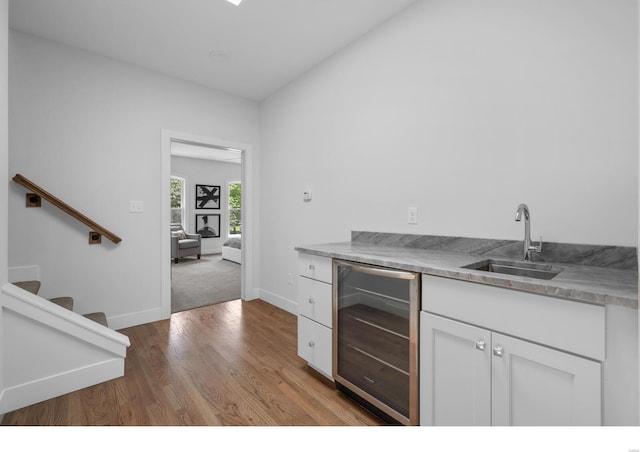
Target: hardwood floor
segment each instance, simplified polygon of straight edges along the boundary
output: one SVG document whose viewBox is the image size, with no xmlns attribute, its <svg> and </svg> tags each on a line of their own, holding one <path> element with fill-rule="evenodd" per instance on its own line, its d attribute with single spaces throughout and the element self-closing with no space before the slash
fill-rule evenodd
<svg viewBox="0 0 640 452">
<path fill-rule="evenodd" d="M 297 354 L 297 317 L 260 300 L 245 302 L 237 300 L 174 314 L 170 319 L 121 330 L 131 341 L 126 360 L 124 377 L 97 385 L 5 414 L 1 425 L 76 426 L 351 426 L 383 425 L 382 421 L 334 389 L 334 385 L 309 368 Z"/>
</svg>

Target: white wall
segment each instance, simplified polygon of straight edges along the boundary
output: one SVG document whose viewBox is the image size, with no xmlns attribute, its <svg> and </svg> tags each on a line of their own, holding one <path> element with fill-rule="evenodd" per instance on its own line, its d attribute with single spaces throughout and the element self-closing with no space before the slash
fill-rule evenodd
<svg viewBox="0 0 640 452">
<path fill-rule="evenodd" d="M 186 188 L 186 224 L 184 225 L 188 232 L 195 233 L 195 214 L 217 214 L 221 216 L 220 222 L 221 228 L 220 238 L 210 238 L 202 239 L 202 254 L 221 253 L 224 241 L 228 238 L 226 225 L 228 221 L 228 182 L 241 180 L 241 168 L 240 164 L 227 163 L 201 159 L 171 156 L 171 174 L 185 178 Z M 219 185 L 221 190 L 220 210 L 205 209 L 207 210 L 195 209 L 195 184 L 208 185 Z"/>
<path fill-rule="evenodd" d="M 21 173 L 123 238 L 118 246 L 104 239 L 101 245 L 87 246 L 88 232 L 84 226 L 45 203 L 43 209 L 25 209 L 24 189 L 12 183 L 9 188 L 9 265 L 14 266 L 38 264 L 41 268 L 43 297 L 69 295 L 74 297 L 78 312 L 105 311 L 112 327 L 119 328 L 161 318 L 161 242 L 169 239 L 161 234 L 161 137 L 163 129 L 251 144 L 258 142 L 258 109 L 255 103 L 164 76 L 133 66 L 33 37 L 19 32 L 10 31 L 9 101 L 10 123 L 10 174 Z M 145 213 L 129 214 L 129 200 L 143 200 Z"/>
<path fill-rule="evenodd" d="M 0 0 L 0 285 L 7 283 L 8 267 L 7 255 L 8 241 L 7 198 L 8 168 L 8 0 Z M 3 342 L 4 332 L 4 315 L 2 307 L 2 300 L 0 300 L 0 399 L 4 390 L 4 346 Z M 0 293 L 0 297 L 5 296 Z"/>
<path fill-rule="evenodd" d="M 294 245 L 349 240 L 351 230 L 421 233 L 522 240 L 524 227 L 513 220 L 518 203 L 527 202 L 532 212 L 532 236 L 549 241 L 636 246 L 638 215 L 638 47 L 637 2 L 630 0 L 607 2 L 596 0 L 531 1 L 527 0 L 422 0 L 261 104 L 261 290 L 264 297 L 283 303 L 295 299 L 295 287 L 287 284 L 287 273 L 296 273 Z M 407 225 L 407 207 L 418 207 L 418 225 Z M 301 193 L 310 187 L 314 201 L 304 204 Z"/>
<path fill-rule="evenodd" d="M 8 170 L 8 0 L 2 0 L 0 3 L 0 117 L 0 284 L 7 282 L 7 232 L 8 228 L 7 215 L 7 192 Z"/>
</svg>

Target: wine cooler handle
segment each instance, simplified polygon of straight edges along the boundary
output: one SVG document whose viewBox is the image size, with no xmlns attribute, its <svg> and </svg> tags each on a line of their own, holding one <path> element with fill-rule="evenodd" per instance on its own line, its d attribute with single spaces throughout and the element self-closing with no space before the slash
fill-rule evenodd
<svg viewBox="0 0 640 452">
<path fill-rule="evenodd" d="M 410 280 L 414 280 L 416 277 L 416 273 L 407 272 L 399 270 L 392 270 L 380 268 L 373 267 L 369 267 L 359 264 L 353 264 L 344 261 L 340 261 L 338 266 L 349 268 L 355 271 L 362 273 L 390 278 Z"/>
</svg>

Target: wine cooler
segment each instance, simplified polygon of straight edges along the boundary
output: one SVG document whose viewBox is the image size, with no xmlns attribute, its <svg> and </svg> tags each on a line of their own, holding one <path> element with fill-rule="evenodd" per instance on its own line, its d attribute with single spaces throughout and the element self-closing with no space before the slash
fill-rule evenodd
<svg viewBox="0 0 640 452">
<path fill-rule="evenodd" d="M 406 425 L 419 425 L 418 360 L 418 327 L 420 284 L 420 274 L 364 264 L 334 260 L 333 267 L 333 376 L 339 389 L 356 396 L 391 419 Z"/>
</svg>

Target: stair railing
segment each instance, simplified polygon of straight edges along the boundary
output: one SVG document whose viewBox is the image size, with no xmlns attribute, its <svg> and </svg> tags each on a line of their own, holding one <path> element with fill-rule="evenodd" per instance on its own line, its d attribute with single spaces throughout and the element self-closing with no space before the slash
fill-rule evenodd
<svg viewBox="0 0 640 452">
<path fill-rule="evenodd" d="M 13 179 L 17 183 L 31 191 L 31 193 L 27 193 L 26 198 L 26 207 L 41 207 L 41 198 L 46 200 L 66 213 L 86 225 L 92 229 L 89 234 L 89 244 L 100 244 L 102 235 L 117 244 L 122 239 L 112 232 L 97 223 L 67 204 L 29 180 L 20 174 L 16 174 Z"/>
</svg>

